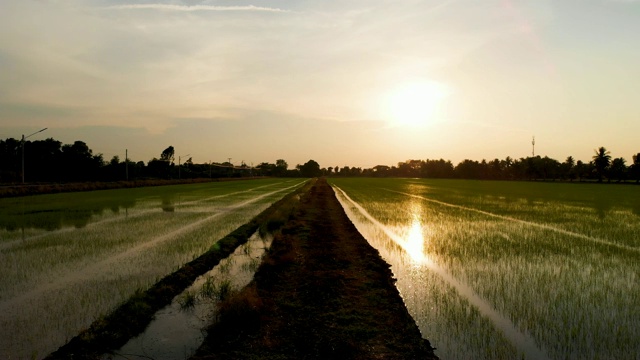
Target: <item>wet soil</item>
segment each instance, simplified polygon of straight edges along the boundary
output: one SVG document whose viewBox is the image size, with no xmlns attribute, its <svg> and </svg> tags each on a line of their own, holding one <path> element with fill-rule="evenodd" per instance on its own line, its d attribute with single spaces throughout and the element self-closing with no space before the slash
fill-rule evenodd
<svg viewBox="0 0 640 360">
<path fill-rule="evenodd" d="M 201 359 L 437 359 L 428 341 L 422 338 L 418 328 L 406 309 L 396 287 L 389 266 L 359 233 L 347 217 L 329 185 L 321 178 L 301 199 L 299 206 L 290 216 L 280 233 L 276 234 L 270 250 L 249 286 L 220 304 L 218 322 L 208 329 L 208 336 L 194 358 Z"/>
</svg>

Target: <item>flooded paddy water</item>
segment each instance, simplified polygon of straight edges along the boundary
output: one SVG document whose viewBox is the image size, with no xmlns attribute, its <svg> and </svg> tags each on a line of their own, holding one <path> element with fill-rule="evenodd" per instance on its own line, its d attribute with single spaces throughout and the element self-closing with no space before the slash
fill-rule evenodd
<svg viewBox="0 0 640 360">
<path fill-rule="evenodd" d="M 231 292 L 239 290 L 248 284 L 252 279 L 266 250 L 270 245 L 272 239 L 269 234 L 263 238 L 256 232 L 245 244 L 237 248 L 235 252 L 207 273 L 201 276 L 188 288 L 174 299 L 170 305 L 156 313 L 154 319 L 143 333 L 132 339 L 120 349 L 103 357 L 104 360 L 119 359 L 131 360 L 136 359 L 149 359 L 162 360 L 185 359 L 193 355 L 205 338 L 205 328 L 215 320 L 216 314 L 216 304 Z"/>
<path fill-rule="evenodd" d="M 137 290 L 146 288 L 206 251 L 218 240 L 303 183 L 299 180 L 268 179 L 91 192 L 35 196 L 0 200 L 0 358 L 43 358 L 128 298 Z"/>
<path fill-rule="evenodd" d="M 332 179 L 336 193 L 347 213 L 358 229 L 391 265 L 405 303 L 424 336 L 437 348 L 436 354 L 444 359 L 590 359 L 613 358 L 638 359 L 640 352 L 640 253 L 640 187 L 574 184 L 527 183 L 400 179 Z"/>
</svg>

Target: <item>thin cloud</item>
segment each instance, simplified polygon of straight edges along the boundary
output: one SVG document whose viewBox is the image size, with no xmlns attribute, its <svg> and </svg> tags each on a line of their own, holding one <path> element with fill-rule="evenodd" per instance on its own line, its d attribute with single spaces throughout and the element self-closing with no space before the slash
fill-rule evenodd
<svg viewBox="0 0 640 360">
<path fill-rule="evenodd" d="M 205 11 L 241 11 L 264 12 L 288 12 L 290 11 L 278 8 L 261 7 L 252 5 L 238 6 L 224 6 L 202 5 L 195 5 L 191 6 L 185 5 L 157 4 L 128 4 L 126 5 L 118 5 L 106 7 L 105 9 L 112 10 L 155 10 L 178 11 L 186 12 Z"/>
</svg>

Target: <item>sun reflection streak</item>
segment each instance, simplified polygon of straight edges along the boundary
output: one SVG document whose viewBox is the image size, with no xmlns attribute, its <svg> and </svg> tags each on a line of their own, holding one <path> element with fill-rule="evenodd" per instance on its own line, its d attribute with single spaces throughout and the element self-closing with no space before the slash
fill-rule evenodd
<svg viewBox="0 0 640 360">
<path fill-rule="evenodd" d="M 404 245 L 402 246 L 415 263 L 420 264 L 424 264 L 428 259 L 424 252 L 424 243 L 423 228 L 420 220 L 417 214 L 414 212 L 412 223 L 407 235 L 404 240 Z"/>
<path fill-rule="evenodd" d="M 415 265 L 423 266 L 437 274 L 452 287 L 484 316 L 491 320 L 497 329 L 501 330 L 506 338 L 519 349 L 524 358 L 531 359 L 550 359 L 546 352 L 539 348 L 537 343 L 529 333 L 520 329 L 512 321 L 497 310 L 493 305 L 478 294 L 472 287 L 458 279 L 430 258 L 420 246 L 424 247 L 423 229 L 419 218 L 420 210 L 419 206 L 414 207 L 412 212 L 413 220 L 405 238 L 399 236 L 386 225 L 382 223 L 372 216 L 359 204 L 354 201 L 340 188 L 334 187 L 340 194 L 339 199 L 345 211 L 351 207 L 385 234 L 409 254 Z"/>
</svg>

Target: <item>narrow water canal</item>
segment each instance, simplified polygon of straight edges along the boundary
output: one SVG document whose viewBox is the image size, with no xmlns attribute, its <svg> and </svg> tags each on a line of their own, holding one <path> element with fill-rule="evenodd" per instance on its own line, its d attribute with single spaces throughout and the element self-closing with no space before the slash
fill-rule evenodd
<svg viewBox="0 0 640 360">
<path fill-rule="evenodd" d="M 237 248 L 234 253 L 222 261 L 210 271 L 196 279 L 194 283 L 181 294 L 175 297 L 170 305 L 156 313 L 155 318 L 145 331 L 137 337 L 132 339 L 124 346 L 111 354 L 104 355 L 102 360 L 113 360 L 122 359 L 126 360 L 141 359 L 170 360 L 185 359 L 193 355 L 206 336 L 206 329 L 216 318 L 216 302 L 225 296 L 227 292 L 240 290 L 250 282 L 272 240 L 270 235 L 262 237 L 256 232 L 247 243 Z"/>
</svg>

